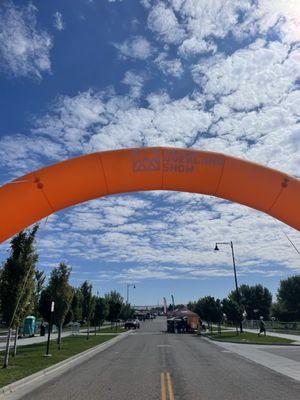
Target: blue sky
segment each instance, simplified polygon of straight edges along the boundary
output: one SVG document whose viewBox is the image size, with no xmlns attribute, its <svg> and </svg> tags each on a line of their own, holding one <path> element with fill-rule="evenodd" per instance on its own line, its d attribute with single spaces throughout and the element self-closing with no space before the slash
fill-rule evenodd
<svg viewBox="0 0 300 400">
<path fill-rule="evenodd" d="M 299 83 L 300 79 L 300 3 L 296 0 L 164 0 L 61 0 L 43 1 L 3 0 L 0 8 L 0 184 L 31 170 L 71 157 L 96 151 L 139 146 L 171 146 L 216 151 L 261 163 L 300 177 Z M 275 293 L 280 279 L 299 272 L 299 256 L 286 239 L 284 232 L 300 247 L 300 240 L 298 232 L 257 211 L 216 198 L 183 193 L 149 192 L 114 196 L 98 199 L 58 213 L 42 221 L 37 243 L 40 254 L 39 267 L 48 273 L 61 260 L 72 266 L 72 283 L 79 286 L 86 278 L 93 283 L 95 292 L 103 293 L 115 288 L 125 295 L 126 283 L 136 282 L 131 299 L 134 304 L 155 304 L 173 293 L 177 302 L 186 302 L 207 294 L 223 297 L 233 288 L 232 268 L 229 247 L 215 254 L 212 250 L 216 241 L 235 241 L 239 283 L 263 283 Z M 0 258 L 6 259 L 8 242 L 0 245 Z"/>
</svg>

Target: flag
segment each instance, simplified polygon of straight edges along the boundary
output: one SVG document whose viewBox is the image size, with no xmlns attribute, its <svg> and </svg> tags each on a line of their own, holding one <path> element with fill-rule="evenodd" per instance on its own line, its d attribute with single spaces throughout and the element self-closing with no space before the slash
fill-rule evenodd
<svg viewBox="0 0 300 400">
<path fill-rule="evenodd" d="M 163 298 L 164 308 L 164 314 L 168 313 L 167 312 L 167 301 L 165 297 Z"/>
</svg>

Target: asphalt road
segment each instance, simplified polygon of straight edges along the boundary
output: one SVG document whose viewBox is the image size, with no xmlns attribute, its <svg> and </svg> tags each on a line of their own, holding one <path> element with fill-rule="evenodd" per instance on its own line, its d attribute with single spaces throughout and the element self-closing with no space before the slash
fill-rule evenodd
<svg viewBox="0 0 300 400">
<path fill-rule="evenodd" d="M 294 400 L 299 398 L 300 388 L 300 383 L 222 349 L 215 344 L 193 335 L 168 334 L 164 332 L 165 324 L 164 318 L 142 323 L 140 330 L 130 335 L 112 347 L 100 353 L 89 360 L 47 383 L 28 395 L 24 396 L 22 400 L 88 400 L 130 400 L 263 400 Z"/>
</svg>

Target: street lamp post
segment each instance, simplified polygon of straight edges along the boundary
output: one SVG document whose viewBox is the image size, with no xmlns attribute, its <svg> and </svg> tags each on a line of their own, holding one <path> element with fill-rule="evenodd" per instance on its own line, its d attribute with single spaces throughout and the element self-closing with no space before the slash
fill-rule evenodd
<svg viewBox="0 0 300 400">
<path fill-rule="evenodd" d="M 219 251 L 219 249 L 218 245 L 229 245 L 231 248 L 232 258 L 234 274 L 235 285 L 237 301 L 239 306 L 240 306 L 240 294 L 239 292 L 237 279 L 236 268 L 235 257 L 233 243 L 232 241 L 228 242 L 216 242 L 214 250 L 217 251 Z M 242 323 L 241 321 L 240 323 L 240 330 L 241 334 L 243 332 Z"/>
<path fill-rule="evenodd" d="M 126 303 L 129 304 L 129 288 L 132 287 L 135 289 L 136 288 L 135 284 L 127 284 L 127 298 Z"/>
</svg>

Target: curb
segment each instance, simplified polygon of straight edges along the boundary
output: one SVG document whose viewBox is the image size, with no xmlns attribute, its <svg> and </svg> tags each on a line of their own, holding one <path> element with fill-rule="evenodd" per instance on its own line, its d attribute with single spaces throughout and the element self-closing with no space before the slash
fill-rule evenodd
<svg viewBox="0 0 300 400">
<path fill-rule="evenodd" d="M 15 394 L 14 398 L 18 398 L 16 392 L 23 388 L 22 393 L 19 393 L 19 396 L 23 396 L 28 393 L 52 379 L 58 375 L 60 375 L 70 369 L 91 358 L 95 355 L 103 351 L 112 346 L 127 336 L 132 332 L 130 331 L 119 334 L 118 336 L 117 336 L 101 344 L 91 348 L 78 354 L 68 358 L 67 359 L 19 380 L 1 388 L 0 389 L 0 400 L 8 400 L 7 396 Z"/>
</svg>

